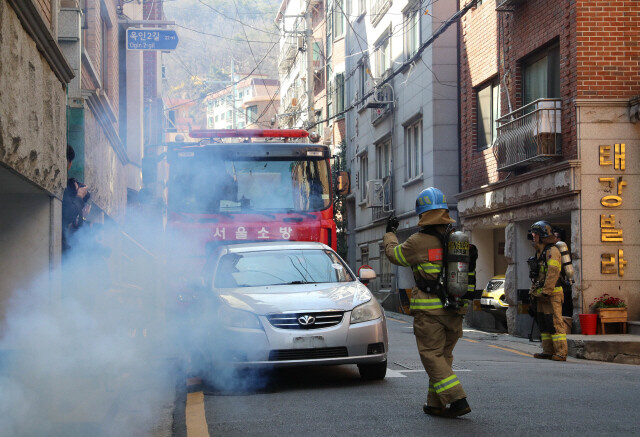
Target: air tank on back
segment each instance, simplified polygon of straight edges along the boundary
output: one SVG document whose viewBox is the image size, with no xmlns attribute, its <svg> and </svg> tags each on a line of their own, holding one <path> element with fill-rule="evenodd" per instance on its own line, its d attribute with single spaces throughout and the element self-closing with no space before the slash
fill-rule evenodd
<svg viewBox="0 0 640 437">
<path fill-rule="evenodd" d="M 467 293 L 468 285 L 469 261 L 469 254 L 470 248 L 468 236 L 465 233 L 458 231 L 450 233 L 447 250 L 447 291 L 450 296 L 461 297 Z"/>
<path fill-rule="evenodd" d="M 567 280 L 571 282 L 573 279 L 574 274 L 574 270 L 570 254 L 568 247 L 565 242 L 559 241 L 554 244 L 560 252 L 561 256 L 562 270 Z"/>
</svg>

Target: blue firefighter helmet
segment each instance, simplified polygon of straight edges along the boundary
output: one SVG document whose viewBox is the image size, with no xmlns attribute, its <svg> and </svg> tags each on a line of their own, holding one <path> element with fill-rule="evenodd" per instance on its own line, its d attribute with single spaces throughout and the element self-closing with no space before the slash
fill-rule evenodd
<svg viewBox="0 0 640 437">
<path fill-rule="evenodd" d="M 444 194 L 438 189 L 433 187 L 429 187 L 421 192 L 418 196 L 416 200 L 416 213 L 419 215 L 427 211 L 437 209 L 448 209 L 448 208 Z"/>
<path fill-rule="evenodd" d="M 528 232 L 528 239 L 532 240 L 532 234 L 537 233 L 541 238 L 545 238 L 549 237 L 553 235 L 553 231 L 552 227 L 549 222 L 545 221 L 536 221 L 530 228 Z"/>
</svg>

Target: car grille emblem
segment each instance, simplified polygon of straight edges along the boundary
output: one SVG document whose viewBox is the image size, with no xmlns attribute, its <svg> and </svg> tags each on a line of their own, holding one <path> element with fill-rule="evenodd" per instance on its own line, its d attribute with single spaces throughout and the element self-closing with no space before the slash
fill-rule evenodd
<svg viewBox="0 0 640 437">
<path fill-rule="evenodd" d="M 313 325 L 314 324 L 316 320 L 314 316 L 307 315 L 303 315 L 305 316 L 302 316 L 297 319 L 299 324 L 305 326 Z"/>
</svg>

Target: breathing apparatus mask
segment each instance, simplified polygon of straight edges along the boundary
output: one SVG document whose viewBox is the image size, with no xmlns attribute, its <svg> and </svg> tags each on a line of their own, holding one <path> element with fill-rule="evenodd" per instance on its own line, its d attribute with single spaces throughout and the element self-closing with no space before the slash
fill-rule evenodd
<svg viewBox="0 0 640 437">
<path fill-rule="evenodd" d="M 538 278 L 540 271 L 540 265 L 536 256 L 533 256 L 527 259 L 527 263 L 529 267 L 529 277 L 531 280 L 535 280 Z"/>
</svg>

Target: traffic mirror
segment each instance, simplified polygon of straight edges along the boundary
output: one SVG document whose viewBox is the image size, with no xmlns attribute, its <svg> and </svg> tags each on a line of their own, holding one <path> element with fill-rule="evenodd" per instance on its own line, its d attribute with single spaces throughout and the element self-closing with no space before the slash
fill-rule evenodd
<svg viewBox="0 0 640 437">
<path fill-rule="evenodd" d="M 350 194 L 350 179 L 348 171 L 338 171 L 336 181 L 336 193 L 342 196 Z"/>
</svg>

